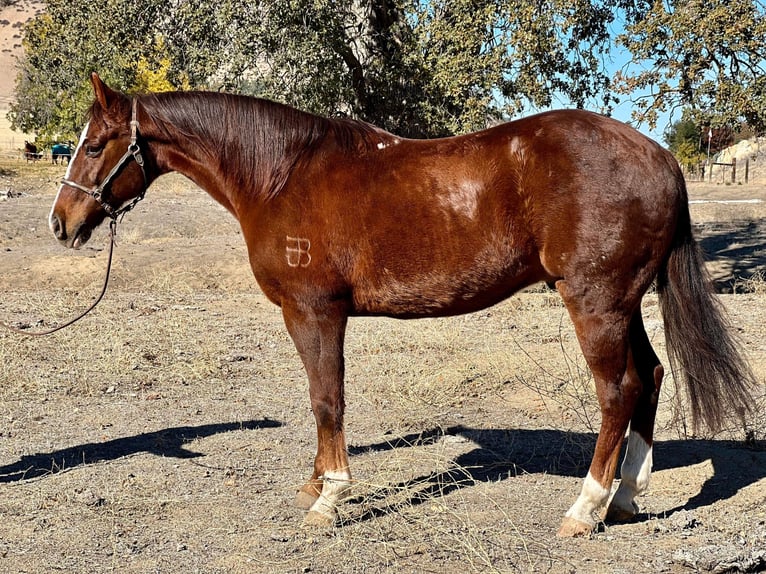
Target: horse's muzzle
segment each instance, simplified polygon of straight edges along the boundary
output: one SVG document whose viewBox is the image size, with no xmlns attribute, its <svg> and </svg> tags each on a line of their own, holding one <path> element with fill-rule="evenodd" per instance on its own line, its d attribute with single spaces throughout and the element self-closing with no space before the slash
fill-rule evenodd
<svg viewBox="0 0 766 574">
<path fill-rule="evenodd" d="M 51 214 L 49 222 L 50 228 L 57 240 L 67 247 L 77 249 L 84 245 L 90 238 L 92 234 L 92 229 L 84 223 L 82 223 L 72 230 L 71 234 L 67 234 L 66 223 L 55 213 Z"/>
<path fill-rule="evenodd" d="M 55 214 L 51 214 L 49 220 L 49 226 L 56 239 L 63 242 L 66 238 L 66 233 L 65 228 L 59 216 Z"/>
</svg>

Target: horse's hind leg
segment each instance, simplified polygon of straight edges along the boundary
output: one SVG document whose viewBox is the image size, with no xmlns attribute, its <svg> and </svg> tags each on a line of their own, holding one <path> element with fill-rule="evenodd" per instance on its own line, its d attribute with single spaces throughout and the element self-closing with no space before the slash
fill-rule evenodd
<svg viewBox="0 0 766 574">
<path fill-rule="evenodd" d="M 648 487 L 652 463 L 652 455 L 653 433 L 659 396 L 664 370 L 648 339 L 639 309 L 632 317 L 630 331 L 630 344 L 636 370 L 643 385 L 643 391 L 637 402 L 630 426 L 630 431 L 624 460 L 621 469 L 621 481 L 617 491 L 609 505 L 606 518 L 611 521 L 626 521 L 632 519 L 639 511 L 634 499 Z"/>
<path fill-rule="evenodd" d="M 299 353 L 309 378 L 309 388 L 312 410 L 316 419 L 317 433 L 317 449 L 312 476 L 296 495 L 296 505 L 309 510 L 303 524 L 320 526 L 333 524 L 337 516 L 335 507 L 350 485 L 350 474 L 343 426 L 344 406 L 344 370 L 343 343 L 347 318 L 343 310 L 328 303 L 321 313 L 311 309 L 302 309 L 297 306 L 283 305 L 285 323 Z"/>
<path fill-rule="evenodd" d="M 559 531 L 558 536 L 577 536 L 590 534 L 596 525 L 595 513 L 606 504 L 616 469 L 620 448 L 636 404 L 642 392 L 642 385 L 635 369 L 629 343 L 629 327 L 633 313 L 631 308 L 623 308 L 630 303 L 617 301 L 617 295 L 611 298 L 606 291 L 564 280 L 557 283 L 557 287 L 567 307 L 585 358 L 593 374 L 602 415 L 602 421 L 592 461 L 580 495 L 566 514 Z"/>
</svg>

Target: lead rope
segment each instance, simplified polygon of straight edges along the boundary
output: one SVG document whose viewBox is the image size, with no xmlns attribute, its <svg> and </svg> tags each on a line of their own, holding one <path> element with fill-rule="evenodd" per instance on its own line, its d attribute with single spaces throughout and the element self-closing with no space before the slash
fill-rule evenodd
<svg viewBox="0 0 766 574">
<path fill-rule="evenodd" d="M 102 289 L 100 293 L 96 299 L 87 309 L 77 316 L 58 326 L 44 331 L 30 331 L 10 325 L 4 322 L 0 322 L 0 326 L 4 327 L 7 330 L 19 334 L 35 337 L 47 336 L 63 329 L 75 323 L 83 318 L 88 314 L 100 303 L 106 292 L 110 276 L 115 241 L 117 220 L 113 218 L 110 222 L 109 250 L 106 273 Z"/>
</svg>

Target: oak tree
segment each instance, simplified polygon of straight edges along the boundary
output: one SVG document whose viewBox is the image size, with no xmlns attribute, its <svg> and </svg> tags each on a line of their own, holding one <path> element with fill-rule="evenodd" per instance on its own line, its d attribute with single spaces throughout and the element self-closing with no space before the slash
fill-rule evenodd
<svg viewBox="0 0 766 574">
<path fill-rule="evenodd" d="M 426 137 L 471 131 L 525 111 L 568 106 L 585 107 L 608 113 L 619 98 L 635 98 L 636 118 L 656 123 L 658 114 L 675 106 L 687 106 L 700 116 L 730 123 L 744 119 L 759 127 L 766 121 L 764 58 L 766 39 L 764 8 L 760 0 L 348 0 L 218 0 L 215 4 L 185 0 L 46 0 L 45 12 L 27 24 L 11 119 L 21 129 L 72 136 L 80 129 L 91 96 L 87 78 L 94 69 L 117 88 L 129 92 L 158 88 L 231 90 L 276 99 L 319 114 L 355 116 L 405 136 Z M 631 63 L 614 74 L 615 63 L 627 57 Z"/>
</svg>

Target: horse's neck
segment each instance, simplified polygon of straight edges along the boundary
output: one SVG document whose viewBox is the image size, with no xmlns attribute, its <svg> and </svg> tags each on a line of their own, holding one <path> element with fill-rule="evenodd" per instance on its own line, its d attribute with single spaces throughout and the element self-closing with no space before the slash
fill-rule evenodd
<svg viewBox="0 0 766 574">
<path fill-rule="evenodd" d="M 175 171 L 187 176 L 235 214 L 242 213 L 239 204 L 256 198 L 267 199 L 279 192 L 296 161 L 325 132 L 320 120 L 291 108 L 260 100 L 225 98 L 216 94 L 202 95 L 178 95 L 177 104 L 167 116 L 161 108 L 147 109 L 153 134 L 147 134 L 147 139 L 155 142 L 158 167 L 161 173 Z"/>
<path fill-rule="evenodd" d="M 253 205 L 253 201 L 267 201 L 278 194 L 298 165 L 311 159 L 321 149 L 332 149 L 333 144 L 346 153 L 364 146 L 378 146 L 398 139 L 387 133 L 362 124 L 344 123 L 322 118 L 271 102 L 209 94 L 179 95 L 171 114 L 164 115 L 161 108 L 156 109 L 160 118 L 153 122 L 169 122 L 164 125 L 155 123 L 158 165 L 161 171 L 176 171 L 188 177 L 238 216 L 242 213 L 241 204 Z"/>
<path fill-rule="evenodd" d="M 186 176 L 220 203 L 236 216 L 238 216 L 238 208 L 237 203 L 226 183 L 227 179 L 220 169 L 220 163 L 209 157 L 206 150 L 194 144 L 192 138 L 179 136 L 168 140 L 163 137 L 159 143 L 154 144 L 154 154 L 157 164 L 159 175 L 172 172 L 176 172 Z"/>
</svg>

